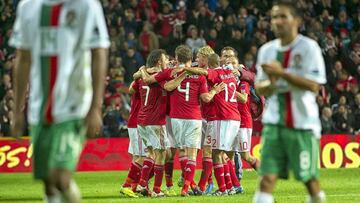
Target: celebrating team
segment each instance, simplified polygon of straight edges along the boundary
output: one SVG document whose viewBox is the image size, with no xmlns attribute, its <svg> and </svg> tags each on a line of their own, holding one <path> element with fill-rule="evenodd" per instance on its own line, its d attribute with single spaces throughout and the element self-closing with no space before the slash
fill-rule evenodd
<svg viewBox="0 0 360 203">
<path fill-rule="evenodd" d="M 235 49 L 226 46 L 221 52 L 221 58 L 208 46 L 202 47 L 198 52 L 196 58 L 198 66 L 194 68 L 191 49 L 183 44 L 175 49 L 175 63 L 170 63 L 166 54 L 163 50 L 155 50 L 150 53 L 147 59 L 146 66 L 141 67 L 138 72 L 134 74 L 134 81 L 129 88 L 131 95 L 131 109 L 128 127 L 130 140 L 129 153 L 133 155 L 133 159 L 128 176 L 121 188 L 120 193 L 133 197 L 139 196 L 135 192 L 154 197 L 175 195 L 172 182 L 173 161 L 176 150 L 179 150 L 179 159 L 182 171 L 180 183 L 182 196 L 188 196 L 190 192 L 195 195 L 210 194 L 218 196 L 242 193 L 243 189 L 236 175 L 233 158 L 235 152 L 240 152 L 246 160 L 256 169 L 258 165 L 258 161 L 248 153 L 251 145 L 252 121 L 250 110 L 250 93 L 249 86 L 252 81 L 242 80 L 241 75 L 245 72 L 244 67 L 238 63 Z M 200 180 L 197 185 L 194 180 L 197 152 L 202 149 L 203 161 L 203 168 Z M 212 167 L 218 184 L 218 189 L 212 194 Z M 148 186 L 148 181 L 153 175 L 155 180 L 152 192 Z M 164 173 L 166 178 L 166 188 L 164 192 L 160 190 Z M 204 187 L 208 181 L 208 188 Z"/>
</svg>

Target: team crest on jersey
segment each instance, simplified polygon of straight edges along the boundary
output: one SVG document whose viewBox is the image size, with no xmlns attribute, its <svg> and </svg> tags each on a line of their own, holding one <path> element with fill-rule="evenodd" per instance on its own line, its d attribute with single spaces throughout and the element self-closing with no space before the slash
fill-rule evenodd
<svg viewBox="0 0 360 203">
<path fill-rule="evenodd" d="M 76 14 L 74 10 L 71 10 L 67 12 L 66 17 L 66 25 L 69 27 L 74 27 L 76 19 Z"/>
<path fill-rule="evenodd" d="M 294 63 L 294 67 L 297 69 L 301 69 L 302 68 L 301 64 L 302 62 L 302 58 L 300 54 L 295 54 L 293 59 Z"/>
</svg>

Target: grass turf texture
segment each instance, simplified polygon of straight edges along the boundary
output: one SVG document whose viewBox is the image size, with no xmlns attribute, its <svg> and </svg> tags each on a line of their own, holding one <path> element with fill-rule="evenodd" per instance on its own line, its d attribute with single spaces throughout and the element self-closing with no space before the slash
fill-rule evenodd
<svg viewBox="0 0 360 203">
<path fill-rule="evenodd" d="M 83 202 L 140 202 L 144 203 L 151 202 L 185 202 L 189 203 L 198 202 L 215 203 L 238 202 L 251 202 L 257 183 L 257 174 L 253 171 L 244 171 L 244 176 L 242 183 L 246 193 L 232 196 L 218 197 L 209 196 L 191 197 L 182 197 L 178 196 L 174 197 L 156 198 L 143 197 L 135 199 L 122 196 L 119 193 L 119 187 L 123 182 L 127 175 L 127 171 L 113 172 L 80 172 L 76 174 L 75 178 L 82 192 Z M 321 185 L 327 196 L 327 202 L 332 203 L 341 203 L 360 202 L 360 168 L 356 169 L 321 169 Z M 43 195 L 41 182 L 33 181 L 31 173 L 25 173 L 9 174 L 0 173 L 0 202 L 42 202 L 42 195 Z M 304 202 L 306 193 L 305 187 L 300 183 L 291 178 L 289 181 L 278 181 L 274 194 L 277 203 L 286 202 Z M 175 170 L 173 181 L 177 192 L 180 193 L 180 188 L 176 185 L 180 172 Z M 199 180 L 200 170 L 196 173 L 196 180 Z"/>
</svg>

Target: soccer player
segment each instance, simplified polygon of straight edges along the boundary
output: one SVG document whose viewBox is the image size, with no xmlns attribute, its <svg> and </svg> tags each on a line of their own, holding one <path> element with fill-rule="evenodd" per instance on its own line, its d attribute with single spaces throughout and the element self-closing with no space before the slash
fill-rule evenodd
<svg viewBox="0 0 360 203">
<path fill-rule="evenodd" d="M 278 2 L 271 8 L 271 24 L 277 39 L 264 44 L 260 49 L 257 60 L 257 72 L 255 87 L 259 94 L 268 96 L 268 102 L 262 118 L 264 125 L 262 132 L 262 140 L 263 146 L 261 154 L 262 162 L 259 171 L 261 176 L 259 187 L 252 201 L 256 203 L 267 203 L 274 202 L 272 194 L 277 178 L 288 178 L 288 170 L 292 170 L 296 179 L 304 183 L 308 191 L 309 195 L 306 202 L 325 202 L 325 193 L 321 191 L 318 178 L 319 170 L 317 166 L 319 159 L 319 141 L 321 128 L 316 101 L 316 96 L 319 90 L 319 84 L 326 83 L 325 67 L 320 47 L 315 41 L 298 33 L 298 29 L 301 23 L 300 14 L 293 3 L 285 2 Z"/>
<path fill-rule="evenodd" d="M 210 108 L 211 110 L 212 101 L 208 103 L 201 102 L 201 110 L 203 119 L 202 122 L 202 150 L 202 165 L 203 167 L 198 185 L 201 191 L 205 194 L 210 194 L 213 189 L 212 172 L 212 166 L 213 164 L 212 159 L 211 136 L 206 137 L 207 120 L 211 115 Z M 215 53 L 210 46 L 205 46 L 198 49 L 197 56 L 196 60 L 199 68 L 208 69 L 208 58 L 210 55 Z M 208 183 L 207 187 L 205 188 L 206 183 Z"/>
<path fill-rule="evenodd" d="M 225 84 L 215 84 L 213 88 L 208 92 L 207 82 L 205 76 L 194 75 L 190 75 L 185 78 L 175 90 L 170 93 L 170 99 L 171 107 L 169 116 L 171 119 L 172 130 L 175 136 L 175 139 L 177 143 L 177 147 L 186 149 L 185 150 L 187 161 L 184 171 L 184 177 L 185 181 L 181 193 L 182 196 L 187 196 L 190 185 L 193 181 L 195 173 L 196 159 L 197 152 L 201 145 L 201 132 L 202 126 L 200 105 L 200 101 L 207 103 L 211 101 L 215 95 L 223 90 Z M 191 68 L 192 58 L 191 50 L 188 46 L 180 45 L 175 49 L 175 56 L 178 63 L 178 66 Z M 196 196 L 202 193 L 195 185 L 191 185 L 191 188 Z"/>
<path fill-rule="evenodd" d="M 207 135 L 211 136 L 213 166 L 219 189 L 212 194 L 217 196 L 226 195 L 227 194 L 224 176 L 223 157 L 223 153 L 233 151 L 233 147 L 238 130 L 240 126 L 240 115 L 237 106 L 236 92 L 237 82 L 235 77 L 231 70 L 228 70 L 220 67 L 220 58 L 216 53 L 209 56 L 209 65 L 210 69 L 212 63 L 217 68 L 205 70 L 200 68 L 185 68 L 185 70 L 191 73 L 198 74 L 206 76 L 210 85 L 223 82 L 226 84 L 225 89 L 214 97 L 214 101 L 211 107 L 214 113 L 208 120 Z"/>
<path fill-rule="evenodd" d="M 142 168 L 141 177 L 137 190 L 141 191 L 145 195 L 149 195 L 148 184 L 149 176 L 152 169 L 154 170 L 155 178 L 153 191 L 150 195 L 154 197 L 165 196 L 160 190 L 164 171 L 165 151 L 166 131 L 165 127 L 166 101 L 166 92 L 163 88 L 165 83 L 148 85 L 141 79 L 134 84 L 135 88 L 140 90 L 141 106 L 138 115 L 138 124 L 137 122 L 138 131 L 148 151 L 147 157 L 144 159 Z M 147 68 L 157 67 L 163 70 L 166 64 L 166 56 L 163 50 L 158 49 L 152 51 L 148 56 L 146 64 Z M 143 73 L 145 69 L 141 69 Z"/>
<path fill-rule="evenodd" d="M 240 128 L 238 133 L 239 143 L 237 143 L 236 148 L 240 153 L 242 159 L 249 163 L 256 171 L 259 165 L 259 161 L 254 157 L 250 155 L 251 144 L 252 128 L 252 116 L 250 110 L 251 99 L 250 94 L 250 86 L 249 82 L 245 80 L 241 80 L 237 90 L 238 105 L 238 109 L 240 113 L 241 117 L 241 121 Z M 246 68 L 239 64 L 237 57 L 230 57 L 226 59 L 226 64 L 232 64 L 233 67 L 237 67 L 237 69 L 241 69 Z"/>
<path fill-rule="evenodd" d="M 104 89 L 104 84 L 107 67 L 107 49 L 110 44 L 100 1 L 94 0 L 62 1 L 58 0 L 50 1 L 44 0 L 34 1 L 24 0 L 19 3 L 12 36 L 9 44 L 16 48 L 16 60 L 14 68 L 14 119 L 12 123 L 12 135 L 21 136 L 24 123 L 24 115 L 23 111 L 28 81 L 30 81 L 28 120 L 30 127 L 31 140 L 34 147 L 33 168 L 34 178 L 42 180 L 45 194 L 45 202 L 81 202 L 81 195 L 79 189 L 72 177 L 82 148 L 85 135 L 92 137 L 99 133 L 102 121 L 101 111 Z"/>
<path fill-rule="evenodd" d="M 131 95 L 131 108 L 129 117 L 128 122 L 128 126 L 129 139 L 130 139 L 128 151 L 132 156 L 132 161 L 130 169 L 127 177 L 124 184 L 120 188 L 120 193 L 130 197 L 139 197 L 135 193 L 136 187 L 140 180 L 143 160 L 145 158 L 146 154 L 145 150 L 146 148 L 137 130 L 137 118 L 138 114 L 141 104 L 140 96 L 138 86 L 136 85 L 136 81 L 133 81 L 129 88 L 129 92 Z"/>
</svg>

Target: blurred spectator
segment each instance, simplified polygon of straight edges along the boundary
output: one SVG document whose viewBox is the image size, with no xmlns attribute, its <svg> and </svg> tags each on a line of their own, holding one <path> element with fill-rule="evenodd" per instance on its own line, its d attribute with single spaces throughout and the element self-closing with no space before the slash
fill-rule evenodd
<svg viewBox="0 0 360 203">
<path fill-rule="evenodd" d="M 157 36 L 152 30 L 152 25 L 147 21 L 143 23 L 143 28 L 139 36 L 139 41 L 141 53 L 144 59 L 146 59 L 149 53 L 155 49 L 158 49 L 159 47 L 159 41 Z"/>
<path fill-rule="evenodd" d="M 331 108 L 327 107 L 323 107 L 321 111 L 321 119 L 320 117 L 322 128 L 322 134 L 330 134 L 334 133 L 335 127 L 334 128 L 334 123 L 332 117 L 332 112 Z"/>
<path fill-rule="evenodd" d="M 348 113 L 349 110 L 348 109 L 345 105 L 339 105 L 333 116 L 333 119 L 335 128 L 335 132 L 343 134 L 351 134 L 353 133 L 353 129 L 351 125 L 353 122 L 351 115 L 351 114 Z"/>
<path fill-rule="evenodd" d="M 126 53 L 122 58 L 123 58 L 123 65 L 125 69 L 125 75 L 124 80 L 126 84 L 130 84 L 133 79 L 133 75 L 138 69 L 140 67 L 143 65 L 144 65 L 144 60 L 140 53 L 133 47 L 129 47 Z"/>
<path fill-rule="evenodd" d="M 357 93 L 355 97 L 355 102 L 353 106 L 352 107 L 354 117 L 354 121 L 352 127 L 353 125 L 354 131 L 356 134 L 360 134 L 360 121 L 359 123 L 360 119 L 360 93 Z"/>
<path fill-rule="evenodd" d="M 189 30 L 188 32 L 190 35 L 191 36 L 186 39 L 186 45 L 188 45 L 192 50 L 193 54 L 196 54 L 198 49 L 206 45 L 206 43 L 205 39 L 201 36 L 199 36 L 198 30 L 194 25 L 190 25 L 192 26 L 189 26 Z"/>
<path fill-rule="evenodd" d="M 168 1 L 163 1 L 162 8 L 162 12 L 158 14 L 159 24 L 159 28 L 160 26 L 158 33 L 160 36 L 161 37 L 160 44 L 163 47 L 167 46 L 169 43 L 169 37 L 171 34 L 173 30 L 174 19 L 175 17 L 174 13 L 172 11 L 172 7 L 171 3 L 167 2 Z"/>
</svg>

